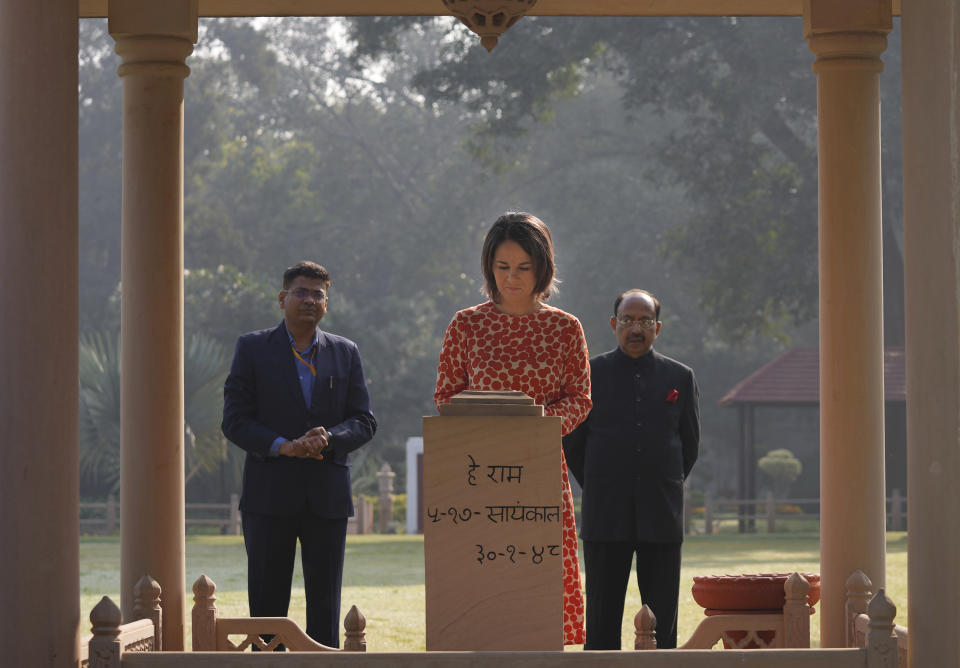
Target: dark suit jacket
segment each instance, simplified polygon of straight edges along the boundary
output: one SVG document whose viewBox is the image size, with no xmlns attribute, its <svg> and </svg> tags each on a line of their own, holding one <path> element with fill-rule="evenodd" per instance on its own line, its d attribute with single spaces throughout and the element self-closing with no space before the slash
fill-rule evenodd
<svg viewBox="0 0 960 668">
<path fill-rule="evenodd" d="M 618 348 L 590 360 L 593 409 L 583 424 L 563 439 L 568 468 L 583 488 L 581 538 L 589 541 L 679 542 L 683 541 L 683 483 L 697 459 L 699 448 L 699 392 L 692 369 L 654 351 L 634 361 Z M 668 400 L 676 389 L 676 402 Z"/>
<path fill-rule="evenodd" d="M 270 515 L 290 515 L 306 510 L 324 518 L 341 519 L 352 515 L 353 511 L 348 454 L 371 439 L 376 430 L 358 348 L 351 340 L 318 330 L 318 349 L 315 361 L 316 371 L 311 405 L 306 407 L 286 326 L 282 322 L 277 328 L 247 333 L 239 338 L 230 372 L 225 383 L 222 431 L 229 440 L 247 452 L 240 510 Z M 277 436 L 292 440 L 321 424 L 331 433 L 330 445 L 322 460 L 269 455 L 270 448 Z"/>
</svg>

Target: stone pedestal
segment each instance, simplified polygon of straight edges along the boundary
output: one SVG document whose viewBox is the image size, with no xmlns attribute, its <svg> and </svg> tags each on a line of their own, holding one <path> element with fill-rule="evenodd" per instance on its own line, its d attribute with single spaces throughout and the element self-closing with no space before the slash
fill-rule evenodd
<svg viewBox="0 0 960 668">
<path fill-rule="evenodd" d="M 520 393 L 466 393 L 441 409 L 441 416 L 424 418 L 424 529 L 427 650 L 562 650 L 563 598 L 562 576 L 561 419 L 542 416 L 542 408 Z"/>
</svg>

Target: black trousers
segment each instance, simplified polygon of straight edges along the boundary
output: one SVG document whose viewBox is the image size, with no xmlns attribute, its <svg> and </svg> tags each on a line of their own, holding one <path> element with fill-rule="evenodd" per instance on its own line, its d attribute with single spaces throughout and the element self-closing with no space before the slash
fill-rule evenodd
<svg viewBox="0 0 960 668">
<path fill-rule="evenodd" d="M 635 554 L 638 586 L 643 604 L 649 605 L 656 618 L 656 636 L 658 649 L 675 649 L 677 642 L 677 617 L 682 543 L 608 542 L 582 541 L 586 584 L 586 650 L 620 650 L 623 613 L 631 563 Z"/>
<path fill-rule="evenodd" d="M 286 616 L 290 600 L 297 541 L 300 540 L 305 591 L 307 624 L 306 633 L 317 642 L 332 647 L 339 647 L 339 625 L 342 577 L 347 519 L 325 519 L 306 512 L 291 516 L 268 516 L 245 512 L 242 516 L 243 531 L 248 561 L 248 597 L 251 616 Z"/>
</svg>

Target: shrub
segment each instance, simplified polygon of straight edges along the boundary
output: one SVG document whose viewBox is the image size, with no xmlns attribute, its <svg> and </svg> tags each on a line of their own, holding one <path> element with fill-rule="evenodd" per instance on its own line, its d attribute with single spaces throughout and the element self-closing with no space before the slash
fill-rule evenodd
<svg viewBox="0 0 960 668">
<path fill-rule="evenodd" d="M 803 470 L 802 464 L 789 449 L 776 449 L 769 452 L 757 461 L 758 467 L 770 481 L 775 495 L 779 498 L 786 498 L 790 485 L 797 479 Z"/>
</svg>

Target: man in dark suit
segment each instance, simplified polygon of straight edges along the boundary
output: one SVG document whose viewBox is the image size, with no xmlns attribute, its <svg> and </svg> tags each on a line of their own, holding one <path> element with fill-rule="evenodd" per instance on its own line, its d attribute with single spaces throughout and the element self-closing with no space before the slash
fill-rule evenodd
<svg viewBox="0 0 960 668">
<path fill-rule="evenodd" d="M 642 600 L 654 610 L 658 648 L 676 648 L 681 548 L 683 537 L 683 484 L 699 454 L 699 391 L 691 368 L 653 351 L 652 346 L 661 329 L 659 300 L 644 290 L 630 290 L 617 297 L 610 323 L 619 344 L 617 348 L 590 360 L 593 409 L 582 425 L 563 440 L 568 467 L 583 489 L 581 535 L 586 576 L 586 649 L 621 650 L 621 625 L 631 561 L 636 554 L 636 572 Z"/>
<path fill-rule="evenodd" d="M 278 299 L 285 318 L 276 328 L 243 334 L 238 340 L 232 366 L 225 384 L 222 430 L 228 439 L 247 452 L 240 505 L 248 564 L 248 595 L 251 616 L 287 616 L 297 540 L 301 545 L 307 616 L 307 634 L 319 643 L 339 647 L 340 598 L 347 519 L 353 512 L 348 454 L 370 440 L 376 430 L 358 348 L 351 340 L 319 330 L 318 324 L 326 312 L 330 279 L 328 272 L 315 262 L 301 262 L 286 270 Z"/>
</svg>

